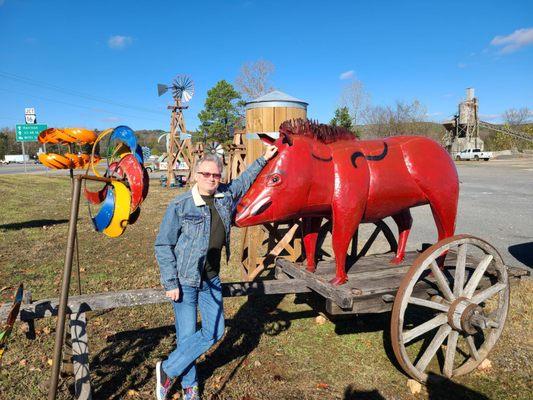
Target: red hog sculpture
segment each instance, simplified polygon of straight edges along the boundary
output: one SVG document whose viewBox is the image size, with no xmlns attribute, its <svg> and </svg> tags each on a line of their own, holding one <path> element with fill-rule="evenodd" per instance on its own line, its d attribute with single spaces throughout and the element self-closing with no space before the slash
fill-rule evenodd
<svg viewBox="0 0 533 400">
<path fill-rule="evenodd" d="M 410 208 L 425 204 L 430 205 L 437 228 L 439 240 L 454 235 L 458 198 L 458 178 L 455 166 L 449 155 L 438 143 L 425 137 L 409 136 L 398 136 L 375 140 L 357 140 L 352 133 L 344 129 L 304 120 L 284 122 L 280 127 L 280 137 L 275 140 L 265 135 L 259 135 L 263 141 L 278 146 L 278 155 L 269 162 L 237 206 L 236 224 L 241 227 L 302 217 L 304 222 L 304 242 L 308 270 L 314 273 L 316 243 L 321 222 L 324 217 L 332 220 L 332 240 L 336 263 L 336 276 L 330 283 L 340 285 L 347 281 L 345 266 L 348 247 L 361 222 L 375 222 L 390 215 L 398 226 L 399 234 L 397 253 L 391 262 L 398 265 L 404 258 L 406 245 L 412 222 Z"/>
</svg>

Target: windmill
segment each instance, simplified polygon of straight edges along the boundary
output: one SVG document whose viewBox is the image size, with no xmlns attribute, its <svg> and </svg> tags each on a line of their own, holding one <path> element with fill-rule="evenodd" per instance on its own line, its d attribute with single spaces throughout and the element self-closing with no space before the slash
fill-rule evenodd
<svg viewBox="0 0 533 400">
<path fill-rule="evenodd" d="M 204 154 L 214 154 L 220 157 L 221 158 L 223 158 L 224 154 L 224 150 L 222 145 L 217 142 L 210 142 L 212 143 L 207 143 L 204 148 Z"/>
<path fill-rule="evenodd" d="M 190 181 L 190 177 L 193 167 L 193 151 L 191 137 L 186 130 L 183 110 L 189 108 L 183 104 L 190 101 L 194 94 L 194 84 L 191 78 L 185 75 L 177 75 L 170 85 L 162 84 L 157 84 L 158 96 L 161 96 L 170 90 L 175 103 L 167 107 L 171 112 L 171 117 L 169 138 L 167 141 L 168 166 L 167 175 L 167 187 L 171 187 L 175 186 L 174 167 L 181 157 L 188 167 L 187 181 Z"/>
</svg>

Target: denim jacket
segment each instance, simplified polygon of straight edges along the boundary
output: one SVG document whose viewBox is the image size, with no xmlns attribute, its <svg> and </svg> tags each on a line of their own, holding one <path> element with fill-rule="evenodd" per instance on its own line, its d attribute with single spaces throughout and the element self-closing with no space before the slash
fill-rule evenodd
<svg viewBox="0 0 533 400">
<path fill-rule="evenodd" d="M 196 287 L 200 286 L 202 273 L 206 263 L 207 251 L 209 243 L 211 219 L 209 210 L 199 193 L 196 184 L 191 190 L 178 196 L 172 200 L 167 209 L 159 230 L 155 243 L 155 254 L 160 269 L 161 283 L 166 291 L 178 288 L 180 284 Z M 214 205 L 222 220 L 226 231 L 226 255 L 228 260 L 230 255 L 230 232 L 232 217 L 238 200 L 244 195 L 267 162 L 262 155 L 238 177 L 227 184 L 220 184 L 215 194 Z"/>
</svg>

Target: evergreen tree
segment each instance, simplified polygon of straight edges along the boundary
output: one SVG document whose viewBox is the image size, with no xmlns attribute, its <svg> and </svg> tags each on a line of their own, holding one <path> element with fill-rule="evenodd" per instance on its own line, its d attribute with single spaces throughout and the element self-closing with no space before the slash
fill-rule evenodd
<svg viewBox="0 0 533 400">
<path fill-rule="evenodd" d="M 202 125 L 198 128 L 202 132 L 207 132 L 207 140 L 215 140 L 223 143 L 231 140 L 230 128 L 236 123 L 239 117 L 238 108 L 238 101 L 241 97 L 231 84 L 224 80 L 220 80 L 213 88 L 208 91 L 207 96 L 203 110 L 197 115 Z"/>
<path fill-rule="evenodd" d="M 335 110 L 335 114 L 333 118 L 330 123 L 331 125 L 335 126 L 339 126 L 351 131 L 352 131 L 352 121 L 347 107 L 340 107 Z"/>
</svg>

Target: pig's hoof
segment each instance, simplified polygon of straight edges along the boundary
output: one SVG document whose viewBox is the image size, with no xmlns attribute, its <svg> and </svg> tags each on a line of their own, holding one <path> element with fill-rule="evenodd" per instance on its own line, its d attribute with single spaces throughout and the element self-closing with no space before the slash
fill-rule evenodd
<svg viewBox="0 0 533 400">
<path fill-rule="evenodd" d="M 390 260 L 390 264 L 397 265 L 398 265 L 403 262 L 404 258 L 405 257 L 400 257 L 396 256 Z"/>
<path fill-rule="evenodd" d="M 331 280 L 330 279 L 330 284 L 336 286 L 344 284 L 348 280 L 346 275 L 340 277 L 336 277 Z"/>
</svg>

